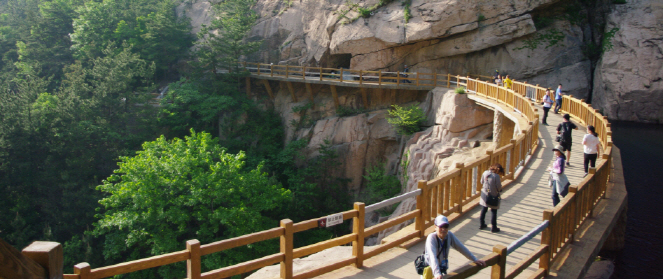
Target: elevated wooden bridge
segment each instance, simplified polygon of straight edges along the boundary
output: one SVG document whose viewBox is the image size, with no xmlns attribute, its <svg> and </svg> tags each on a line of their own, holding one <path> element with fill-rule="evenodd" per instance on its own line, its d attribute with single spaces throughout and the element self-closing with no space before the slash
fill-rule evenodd
<svg viewBox="0 0 663 279">
<path fill-rule="evenodd" d="M 368 71 L 242 63 L 242 67 L 251 73 L 247 80 L 247 93 L 251 90 L 251 79 L 283 81 L 289 83 L 321 84 L 367 88 L 428 90 L 437 87 L 466 87 L 469 97 L 485 106 L 508 113 L 516 120 L 521 133 L 507 145 L 492 151 L 470 163 L 462 164 L 430 181 L 419 181 L 417 190 L 368 206 L 357 201 L 352 209 L 340 213 L 343 220 L 353 219 L 353 230 L 350 234 L 300 248 L 293 248 L 293 234 L 318 227 L 319 218 L 296 223 L 286 219 L 273 229 L 207 244 L 192 239 L 183 244 L 185 250 L 105 267 L 92 267 L 86 263 L 75 264 L 74 274 L 65 274 L 64 278 L 88 279 L 108 277 L 183 261 L 187 261 L 187 278 L 227 278 L 267 267 L 252 276 L 263 278 L 418 278 L 411 263 L 423 250 L 423 238 L 432 231 L 432 220 L 441 213 L 451 219 L 451 229 L 473 253 L 486 261 L 487 267 L 476 266 L 455 252 L 450 254 L 451 271 L 447 278 L 541 278 L 546 277 L 577 278 L 596 254 L 614 224 L 614 216 L 624 208 L 626 193 L 613 182 L 619 179 L 619 154 L 612 144 L 610 122 L 583 100 L 564 95 L 562 110 L 572 115 L 574 121 L 581 125 L 594 125 L 604 148 L 603 154 L 585 178 L 582 168 L 581 141 L 584 131 L 575 131 L 571 166 L 566 171 L 572 185 L 570 192 L 557 207 L 553 208 L 547 183 L 547 167 L 551 165 L 554 129 L 562 118 L 551 113 L 548 119 L 551 126 L 540 127 L 537 103 L 545 93 L 546 88 L 515 81 L 513 87 L 509 89 L 470 76 Z M 505 166 L 503 203 L 499 211 L 498 224 L 503 230 L 495 235 L 478 229 L 479 200 L 481 186 L 477 184 L 478 176 L 496 161 Z M 201 256 L 274 238 L 280 238 L 280 250 L 262 258 L 201 273 Z M 364 227 L 364 214 L 416 196 L 416 209 L 398 217 L 370 227 Z M 414 219 L 414 223 L 389 236 L 376 246 L 364 246 L 365 237 Z M 319 257 L 329 248 L 340 249 L 342 256 L 322 260 L 315 266 L 296 265 L 294 260 L 314 254 Z M 269 83 L 265 82 L 266 90 L 273 99 Z M 42 253 L 58 254 L 52 250 L 43 249 Z M 292 86 L 287 86 L 296 102 Z M 41 264 L 48 270 L 50 263 Z M 313 96 L 307 85 L 307 93 Z M 364 94 L 364 106 L 368 99 Z"/>
</svg>

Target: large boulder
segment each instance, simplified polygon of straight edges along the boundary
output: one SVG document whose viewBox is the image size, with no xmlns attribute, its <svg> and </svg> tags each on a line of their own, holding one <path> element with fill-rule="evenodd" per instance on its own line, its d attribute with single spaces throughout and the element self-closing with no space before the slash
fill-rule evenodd
<svg viewBox="0 0 663 279">
<path fill-rule="evenodd" d="M 610 12 L 607 18 L 606 32 L 619 27 L 612 42 L 614 48 L 606 52 L 601 59 L 595 72 L 594 81 L 594 89 L 592 101 L 594 107 L 601 109 L 604 115 L 612 119 L 659 123 L 663 123 L 663 61 L 663 2 L 654 0 L 629 0 L 626 4 L 618 5 Z"/>
<path fill-rule="evenodd" d="M 386 120 L 387 110 L 379 110 L 374 112 L 345 117 L 331 117 L 317 121 L 311 132 L 308 147 L 310 157 L 315 157 L 319 155 L 319 147 L 327 142 L 338 155 L 341 164 L 339 173 L 335 173 L 337 176 L 350 179 L 349 190 L 356 192 L 360 190 L 363 180 L 363 176 L 366 169 L 379 163 L 385 163 L 386 166 L 394 175 L 400 152 L 395 130 Z"/>
</svg>

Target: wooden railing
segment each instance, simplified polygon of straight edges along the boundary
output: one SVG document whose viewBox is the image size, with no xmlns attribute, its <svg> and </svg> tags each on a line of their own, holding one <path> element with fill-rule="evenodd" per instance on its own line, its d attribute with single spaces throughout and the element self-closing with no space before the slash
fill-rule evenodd
<svg viewBox="0 0 663 279">
<path fill-rule="evenodd" d="M 254 75 L 265 75 L 304 79 L 333 80 L 348 82 L 386 84 L 401 84 L 405 79 L 417 84 L 466 86 L 467 90 L 522 113 L 529 123 L 525 129 L 507 145 L 497 149 L 467 164 L 457 164 L 455 168 L 430 181 L 419 181 L 417 190 L 367 207 L 362 203 L 356 202 L 353 209 L 342 213 L 343 220 L 353 219 L 353 230 L 350 234 L 296 249 L 293 246 L 293 234 L 318 227 L 318 219 L 295 223 L 287 219 L 281 221 L 280 227 L 234 238 L 203 245 L 196 240 L 186 241 L 186 250 L 106 267 L 92 269 L 86 262 L 74 266 L 75 273 L 63 277 L 83 279 L 108 277 L 187 260 L 187 278 L 224 278 L 248 272 L 280 262 L 280 278 L 310 278 L 351 264 L 361 268 L 365 260 L 411 240 L 422 240 L 426 229 L 438 214 L 446 215 L 463 212 L 463 207 L 480 197 L 479 175 L 494 163 L 501 163 L 505 168 L 505 178 L 513 179 L 517 169 L 525 162 L 526 157 L 538 148 L 539 115 L 531 100 L 533 94 L 538 101 L 546 88 L 515 82 L 512 90 L 491 83 L 468 77 L 432 74 L 432 78 L 422 78 L 423 74 L 416 74 L 412 77 L 402 77 L 399 72 L 391 76 L 384 72 L 243 63 Z M 611 136 L 610 125 L 605 117 L 580 100 L 565 96 L 562 108 L 584 124 L 590 123 L 596 126 L 606 150 L 596 170 L 592 169 L 579 185 L 572 187 L 569 194 L 555 209 L 543 211 L 543 219 L 549 224 L 542 232 L 541 246 L 514 267 L 509 273 L 505 273 L 506 248 L 500 245 L 494 247 L 494 252 L 484 258 L 488 266 L 492 266 L 492 278 L 513 278 L 537 260 L 540 260 L 539 269 L 531 278 L 541 278 L 548 273 L 549 263 L 560 249 L 572 240 L 573 231 L 589 216 L 598 200 L 604 196 L 610 169 Z M 207 272 L 201 273 L 200 257 L 233 248 L 275 238 L 280 238 L 280 252 L 272 255 Z M 353 248 L 351 257 L 297 274 L 293 273 L 293 259 L 303 257 L 330 248 L 351 243 Z M 393 219 L 365 228 L 364 217 L 366 213 L 416 195 L 416 209 Z M 368 251 L 364 251 L 364 238 L 415 218 L 414 229 Z M 465 278 L 478 272 L 482 267 L 470 264 L 448 274 L 453 278 Z"/>
</svg>

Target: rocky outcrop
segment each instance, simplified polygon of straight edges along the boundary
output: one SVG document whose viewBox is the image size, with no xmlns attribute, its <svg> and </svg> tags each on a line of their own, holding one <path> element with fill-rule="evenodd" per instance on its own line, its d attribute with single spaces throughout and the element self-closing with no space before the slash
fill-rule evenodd
<svg viewBox="0 0 663 279">
<path fill-rule="evenodd" d="M 345 117 L 331 117 L 317 121 L 309 134 L 310 138 L 308 148 L 311 152 L 309 156 L 314 157 L 319 155 L 317 151 L 321 145 L 328 141 L 339 156 L 341 164 L 338 176 L 350 179 L 349 189 L 356 192 L 360 190 L 365 169 L 384 162 L 390 175 L 395 175 L 400 152 L 395 129 L 386 120 L 387 110 L 379 110 L 374 112 Z"/>
<path fill-rule="evenodd" d="M 468 98 L 466 94 L 456 94 L 451 90 L 438 88 L 430 92 L 426 101 L 422 105 L 430 120 L 434 125 L 424 131 L 414 134 L 405 145 L 405 150 L 401 160 L 401 166 L 407 166 L 406 172 L 401 174 L 407 177 L 405 191 L 414 191 L 417 187 L 417 180 L 431 180 L 454 167 L 456 163 L 465 163 L 485 154 L 485 151 L 494 147 L 490 140 L 492 133 L 493 111 L 478 105 Z M 399 205 L 391 216 L 396 217 L 413 210 L 416 206 L 416 200 L 413 198 L 405 200 Z M 382 231 L 377 237 L 376 243 L 385 236 L 402 228 L 405 224 Z"/>
<path fill-rule="evenodd" d="M 583 54 L 581 47 L 584 37 L 589 36 L 582 28 L 572 25 L 561 16 L 550 26 L 539 30 L 535 26 L 533 16 L 553 6 L 558 5 L 561 0 L 541 0 L 537 1 L 515 0 L 507 4 L 497 1 L 482 1 L 412 0 L 409 10 L 412 18 L 405 23 L 405 10 L 400 1 L 394 1 L 373 11 L 368 18 L 360 17 L 355 6 L 366 8 L 373 6 L 378 0 L 355 1 L 336 0 L 277 1 L 259 0 L 255 8 L 261 17 L 250 33 L 250 40 L 264 40 L 261 51 L 247 58 L 248 61 L 270 63 L 392 71 L 401 70 L 404 64 L 410 65 L 410 72 L 453 74 L 471 73 L 489 75 L 496 69 L 517 79 L 550 86 L 562 83 L 568 93 L 580 98 L 587 98 L 591 85 L 591 63 Z M 195 31 L 210 20 L 208 0 L 188 0 L 178 7 L 179 13 L 191 16 Z M 564 33 L 564 41 L 550 48 L 543 44 L 533 50 L 520 48 L 527 42 L 546 32 L 553 28 Z"/>
<path fill-rule="evenodd" d="M 658 123 L 663 123 L 663 62 L 663 6 L 660 1 L 652 0 L 628 0 L 626 4 L 618 5 L 608 14 L 605 31 L 609 31 L 613 28 L 619 28 L 612 41 L 613 49 L 604 53 L 595 72 L 594 81 L 593 106 L 602 109 L 603 114 L 613 119 Z"/>
</svg>

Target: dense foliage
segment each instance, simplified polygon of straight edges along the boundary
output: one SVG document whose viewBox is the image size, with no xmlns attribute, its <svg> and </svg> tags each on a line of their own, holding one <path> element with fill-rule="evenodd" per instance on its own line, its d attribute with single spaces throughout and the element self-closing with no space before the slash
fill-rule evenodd
<svg viewBox="0 0 663 279">
<path fill-rule="evenodd" d="M 410 135 L 421 130 L 420 126 L 425 120 L 425 116 L 421 108 L 415 105 L 412 105 L 408 107 L 403 107 L 396 105 L 392 105 L 393 109 L 388 112 L 389 114 L 387 121 L 395 127 L 398 134 L 403 135 Z"/>
<path fill-rule="evenodd" d="M 245 153 L 230 154 L 208 133 L 192 133 L 183 140 L 176 138 L 168 142 L 163 136 L 152 142 L 146 142 L 135 157 L 122 157 L 117 170 L 97 188 L 110 195 L 98 202 L 106 209 L 93 233 L 105 236 L 104 256 L 109 259 L 122 259 L 131 260 L 181 250 L 184 242 L 189 239 L 197 239 L 203 243 L 209 243 L 215 240 L 229 238 L 276 227 L 279 221 L 263 216 L 267 212 L 290 200 L 290 192 L 271 182 L 266 173 L 261 171 L 261 164 L 252 169 L 244 169 Z M 274 253 L 278 248 L 277 242 L 260 242 L 237 251 L 225 251 L 206 256 L 202 267 L 208 270 Z M 158 278 L 184 278 L 185 266 L 169 265 L 158 269 Z M 145 278 L 156 270 L 131 273 L 130 278 Z"/>
<path fill-rule="evenodd" d="M 247 74 L 238 70 L 236 62 L 240 56 L 254 52 L 261 42 L 245 38 L 257 18 L 252 9 L 254 0 L 227 0 L 215 6 L 217 18 L 199 33 L 196 47 L 187 19 L 175 16 L 176 1 L 166 0 L 0 0 L 0 237 L 20 249 L 34 240 L 53 240 L 64 244 L 65 272 L 69 274 L 74 263 L 87 262 L 96 267 L 183 249 L 185 240 L 196 238 L 205 243 L 277 226 L 279 219 L 289 218 L 296 222 L 350 209 L 352 203 L 346 189 L 347 181 L 334 176 L 340 163 L 335 152 L 328 143 L 321 146 L 315 159 L 307 159 L 306 141 L 295 141 L 284 147 L 284 130 L 279 116 L 267 106 L 249 99 L 240 90 L 240 81 Z M 235 249 L 204 258 L 204 269 L 218 268 L 278 251 L 276 241 L 267 242 Z M 312 230 L 298 234 L 296 245 L 304 245 L 347 232 L 349 226 L 337 226 L 332 229 Z M 183 268 L 176 265 L 127 275 L 136 278 L 181 278 Z M 157 107 L 153 95 L 166 84 L 168 89 Z"/>
</svg>

